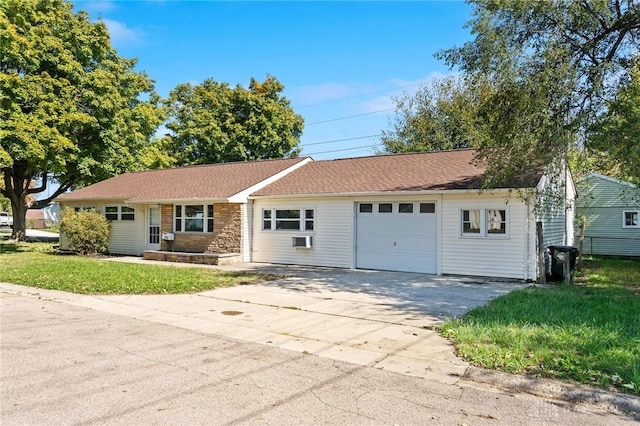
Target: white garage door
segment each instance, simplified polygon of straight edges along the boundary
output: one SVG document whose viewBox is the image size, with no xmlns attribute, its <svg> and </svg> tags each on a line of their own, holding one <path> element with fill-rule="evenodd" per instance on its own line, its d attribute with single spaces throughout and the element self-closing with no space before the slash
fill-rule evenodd
<svg viewBox="0 0 640 426">
<path fill-rule="evenodd" d="M 436 273 L 437 245 L 435 202 L 368 202 L 356 204 L 356 268 L 429 273 Z"/>
</svg>

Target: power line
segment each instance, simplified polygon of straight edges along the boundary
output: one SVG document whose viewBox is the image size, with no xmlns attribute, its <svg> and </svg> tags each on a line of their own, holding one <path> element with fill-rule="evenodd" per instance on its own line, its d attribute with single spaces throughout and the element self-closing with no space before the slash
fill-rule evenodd
<svg viewBox="0 0 640 426">
<path fill-rule="evenodd" d="M 370 148 L 376 147 L 382 145 L 380 144 L 377 144 L 373 145 L 363 146 L 347 148 L 342 149 L 325 151 L 321 152 L 308 153 L 304 153 L 305 156 L 309 156 L 322 154 L 338 152 L 361 149 Z"/>
<path fill-rule="evenodd" d="M 319 106 L 343 101 L 348 100 L 366 97 L 379 94 L 403 89 L 416 86 L 421 84 L 424 82 L 415 83 L 390 89 L 387 89 L 366 94 L 359 95 L 348 97 L 336 99 L 324 102 L 299 106 L 294 106 L 293 109 L 299 109 L 311 107 L 315 106 Z"/>
<path fill-rule="evenodd" d="M 359 137 L 340 139 L 330 140 L 328 141 L 316 142 L 302 145 L 303 148 L 309 146 L 326 144 L 338 142 L 354 140 L 372 138 L 381 136 L 381 134 L 377 134 L 375 135 L 363 136 Z"/>
<path fill-rule="evenodd" d="M 359 114 L 350 116 L 340 117 L 321 121 L 309 123 L 305 124 L 305 126 L 309 126 L 312 125 L 325 123 L 330 122 L 358 117 L 385 112 L 392 111 L 396 109 L 394 108 L 390 108 L 388 109 L 380 110 L 376 111 Z"/>
</svg>

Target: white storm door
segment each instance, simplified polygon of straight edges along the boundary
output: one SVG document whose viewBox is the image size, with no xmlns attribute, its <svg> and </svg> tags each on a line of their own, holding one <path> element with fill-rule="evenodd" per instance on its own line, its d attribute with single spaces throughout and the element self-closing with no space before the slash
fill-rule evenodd
<svg viewBox="0 0 640 426">
<path fill-rule="evenodd" d="M 147 250 L 160 250 L 160 229 L 161 215 L 159 207 L 151 207 L 151 205 L 148 209 L 148 221 L 146 247 Z"/>
</svg>

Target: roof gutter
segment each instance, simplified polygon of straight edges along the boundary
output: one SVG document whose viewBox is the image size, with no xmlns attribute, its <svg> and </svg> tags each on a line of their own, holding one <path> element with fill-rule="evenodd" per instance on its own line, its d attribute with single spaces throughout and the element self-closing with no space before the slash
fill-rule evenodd
<svg viewBox="0 0 640 426">
<path fill-rule="evenodd" d="M 259 200 L 266 199 L 280 199 L 284 198 L 288 199 L 297 198 L 324 198 L 347 197 L 383 196 L 419 195 L 461 194 L 482 193 L 499 194 L 508 193 L 514 190 L 523 189 L 530 189 L 528 188 L 499 188 L 495 189 L 487 189 L 483 190 L 477 189 L 459 189 L 408 191 L 386 191 L 364 192 L 342 193 L 327 193 L 305 194 L 270 195 L 250 195 L 249 199 Z"/>
<path fill-rule="evenodd" d="M 194 198 L 188 198 L 166 199 L 130 199 L 125 201 L 129 204 L 187 204 L 191 202 L 197 202 L 201 203 L 206 202 L 230 202 L 229 198 L 209 198 L 198 197 Z"/>
<path fill-rule="evenodd" d="M 108 202 L 121 202 L 127 204 L 184 204 L 192 202 L 231 202 L 231 200 L 227 198 L 204 198 L 200 197 L 194 198 L 160 199 L 132 199 L 119 197 L 115 198 L 108 198 L 101 197 L 97 198 L 88 198 L 66 199 L 59 199 L 53 200 L 58 203 L 79 203 L 103 201 Z"/>
<path fill-rule="evenodd" d="M 99 197 L 77 198 L 62 198 L 58 197 L 51 201 L 57 203 L 68 203 L 66 202 L 73 203 L 92 202 L 101 201 L 126 201 L 128 198 L 118 197 Z"/>
</svg>

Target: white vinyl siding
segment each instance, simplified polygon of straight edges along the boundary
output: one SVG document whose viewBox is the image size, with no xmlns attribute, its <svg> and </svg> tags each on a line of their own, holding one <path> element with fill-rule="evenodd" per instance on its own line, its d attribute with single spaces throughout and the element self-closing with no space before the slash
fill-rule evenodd
<svg viewBox="0 0 640 426">
<path fill-rule="evenodd" d="M 584 215 L 587 221 L 583 246 L 583 254 L 622 256 L 640 256 L 640 228 L 623 227 L 623 212 L 640 210 L 640 190 L 635 188 L 628 184 L 597 175 L 592 175 L 578 183 L 579 196 L 576 202 L 577 217 Z M 576 225 L 576 235 L 580 230 Z"/>
<path fill-rule="evenodd" d="M 252 228 L 253 230 L 252 223 L 253 203 L 243 203 L 240 205 L 241 223 L 241 244 L 242 262 L 251 262 L 251 254 Z"/>
<path fill-rule="evenodd" d="M 545 248 L 551 245 L 568 245 L 567 241 L 565 240 L 566 218 L 565 212 L 562 206 L 552 208 L 554 210 L 541 214 L 540 220 L 543 222 L 543 242 Z"/>
<path fill-rule="evenodd" d="M 532 233 L 531 234 L 532 221 L 525 203 L 514 197 L 506 201 L 504 195 L 479 194 L 458 195 L 443 195 L 442 206 L 442 273 L 447 274 L 473 275 L 525 279 L 533 279 L 535 272 L 535 260 L 530 257 Z M 472 238 L 462 234 L 461 210 L 492 210 L 506 210 L 506 234 L 496 238 L 489 236 L 481 238 Z"/>
<path fill-rule="evenodd" d="M 563 177 L 557 182 L 553 182 L 545 176 L 541 181 L 537 189 L 539 193 L 537 201 L 537 220 L 543 222 L 543 243 L 545 248 L 551 245 L 572 245 L 574 242 L 574 224 L 576 192 L 571 175 L 567 170 L 566 178 L 567 178 L 566 186 Z M 548 194 L 550 188 L 554 188 L 552 197 Z"/>
<path fill-rule="evenodd" d="M 142 254 L 144 250 L 145 232 L 145 212 L 146 210 L 144 205 L 130 205 L 135 211 L 134 220 L 115 220 L 110 222 L 110 229 L 108 241 L 108 252 L 112 254 L 134 255 L 138 256 Z M 97 203 L 92 206 L 99 212 L 104 214 L 106 206 L 110 206 L 119 205 L 120 203 L 107 202 L 109 203 Z M 69 249 L 68 240 L 62 234 L 60 246 L 64 249 Z M 68 207 L 72 208 L 81 207 L 85 205 L 66 204 L 62 204 L 61 208 Z"/>
<path fill-rule="evenodd" d="M 352 268 L 353 236 L 353 201 L 348 201 L 344 199 L 306 199 L 304 200 L 256 200 L 253 205 L 254 217 L 252 262 L 262 262 Z M 276 209 L 280 210 L 297 209 L 305 209 L 314 210 L 314 231 L 282 230 L 278 231 L 262 230 L 263 225 L 262 212 L 266 209 Z M 292 236 L 308 236 L 313 236 L 313 245 L 311 249 L 299 250 L 292 246 Z"/>
<path fill-rule="evenodd" d="M 371 203 L 377 213 L 379 203 L 392 203 L 397 210 L 400 202 L 436 202 L 436 273 L 498 277 L 521 279 L 535 279 L 536 271 L 535 248 L 535 219 L 532 213 L 528 214 L 528 206 L 513 196 L 506 201 L 504 193 L 499 195 L 470 193 L 466 194 L 447 194 L 440 196 L 373 197 L 315 198 L 303 199 L 255 200 L 253 207 L 253 240 L 252 261 L 259 262 L 352 268 L 356 267 L 356 249 L 355 220 L 360 203 Z M 466 238 L 461 235 L 460 213 L 461 209 L 491 209 L 506 210 L 506 236 L 477 238 Z M 315 228 L 313 232 L 288 231 L 263 231 L 262 210 L 275 208 L 282 209 L 314 208 L 315 214 Z M 295 236 L 309 235 L 313 237 L 312 249 L 298 250 L 292 246 L 291 238 Z"/>
<path fill-rule="evenodd" d="M 136 209 L 135 220 L 131 221 L 115 221 L 111 222 L 108 244 L 109 252 L 113 254 L 140 255 L 144 252 L 145 228 L 145 207 L 137 204 Z"/>
</svg>

